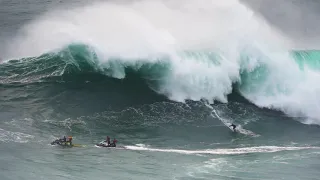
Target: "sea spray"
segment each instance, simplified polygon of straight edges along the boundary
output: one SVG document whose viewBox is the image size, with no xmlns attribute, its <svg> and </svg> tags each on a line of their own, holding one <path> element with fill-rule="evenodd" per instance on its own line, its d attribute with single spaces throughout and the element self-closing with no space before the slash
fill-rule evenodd
<svg viewBox="0 0 320 180">
<path fill-rule="evenodd" d="M 286 38 L 271 27 L 249 9 L 235 0 L 231 0 L 226 2 L 201 0 L 202 1 L 144 1 L 121 3 L 106 2 L 73 9 L 66 11 L 56 11 L 48 13 L 26 25 L 8 47 L 6 55 L 7 59 L 14 57 L 33 57 L 49 52 L 58 52 L 74 43 L 83 44 L 93 49 L 93 53 L 97 56 L 97 60 L 92 65 L 103 72 L 112 70 L 107 75 L 117 78 L 125 78 L 125 68 L 132 67 L 139 72 L 138 64 L 144 64 L 163 63 L 168 64 L 168 69 L 161 79 L 154 90 L 165 95 L 172 100 L 183 101 L 187 99 L 198 100 L 204 98 L 210 101 L 217 100 L 225 103 L 228 102 L 227 95 L 231 93 L 237 83 L 238 91 L 245 97 L 258 106 L 278 109 L 292 116 L 301 116 L 309 118 L 309 122 L 314 123 L 320 122 L 317 113 L 320 108 L 318 95 L 320 91 L 317 81 L 320 72 L 308 67 L 302 69 L 290 55 L 289 43 Z"/>
</svg>

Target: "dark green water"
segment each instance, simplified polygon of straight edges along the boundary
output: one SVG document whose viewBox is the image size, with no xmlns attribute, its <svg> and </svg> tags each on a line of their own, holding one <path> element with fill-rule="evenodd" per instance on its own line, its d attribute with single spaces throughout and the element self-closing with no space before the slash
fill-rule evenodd
<svg viewBox="0 0 320 180">
<path fill-rule="evenodd" d="M 256 51 L 247 50 L 240 53 L 237 61 L 230 61 L 234 65 L 228 66 L 224 55 L 214 51 L 181 51 L 175 55 L 166 53 L 153 57 L 130 58 L 111 56 L 106 59 L 101 57 L 101 49 L 82 43 L 70 43 L 57 50 L 40 52 L 40 55 L 6 59 L 0 65 L 0 180 L 33 179 L 52 179 L 56 180 L 71 179 L 260 179 L 318 179 L 319 175 L 320 130 L 318 125 L 320 121 L 317 115 L 319 104 L 317 78 L 319 74 L 319 51 L 314 50 L 277 52 L 271 55 Z M 32 18 L 53 4 L 33 1 L 28 4 L 2 1 L 1 13 L 6 15 L 1 25 L 3 37 L 12 37 L 15 22 L 21 21 L 25 18 Z M 51 141 L 64 135 L 71 135 L 75 144 L 86 145 L 83 147 L 63 148 L 49 145 Z M 107 135 L 118 140 L 120 148 L 99 148 L 94 145 L 104 139 Z M 238 125 L 238 130 L 235 134 L 227 126 L 231 123 Z M 29 44 L 30 52 L 42 48 Z M 285 65 L 279 63 L 277 58 L 282 59 Z M 233 70 L 233 66 L 238 66 L 235 74 Z M 17 52 L 26 47 L 21 45 Z M 20 15 L 21 11 L 29 15 Z M 62 4 L 57 7 L 66 8 Z"/>
</svg>

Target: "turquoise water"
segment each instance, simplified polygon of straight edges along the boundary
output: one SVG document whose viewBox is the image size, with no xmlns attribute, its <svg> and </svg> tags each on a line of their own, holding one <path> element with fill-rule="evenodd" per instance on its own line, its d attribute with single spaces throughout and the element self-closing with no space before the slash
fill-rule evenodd
<svg viewBox="0 0 320 180">
<path fill-rule="evenodd" d="M 69 43 L 52 49 L 58 37 L 62 36 L 67 39 L 80 32 L 86 32 L 105 27 L 98 23 L 95 28 L 74 28 L 73 25 L 82 24 L 73 16 L 65 16 L 64 20 L 73 22 L 60 27 L 52 26 L 48 22 L 60 22 L 58 15 L 54 18 L 45 16 L 43 12 L 71 7 L 92 7 L 84 2 L 51 2 L 33 1 L 28 4 L 2 1 L 0 12 L 6 16 L 1 16 L 1 38 L 11 41 L 15 48 L 5 43 L 0 44 L 6 56 L 1 57 L 0 74 L 0 174 L 1 180 L 31 179 L 52 179 L 56 180 L 71 179 L 256 179 L 318 179 L 320 139 L 318 109 L 318 100 L 319 50 L 291 50 L 276 52 L 264 50 L 251 46 L 244 51 L 237 53 L 227 51 L 190 49 L 174 52 L 161 46 L 161 51 L 154 52 L 150 46 L 145 46 L 134 40 L 134 35 L 125 37 L 135 42 L 139 53 L 132 53 L 124 40 L 112 46 L 103 46 L 97 42 L 94 35 L 88 36 L 87 43 L 82 41 Z M 73 143 L 84 147 L 64 148 L 50 145 L 50 142 L 64 135 L 73 136 Z M 119 141 L 117 148 L 99 148 L 94 145 L 106 138 L 107 135 Z M 236 134 L 227 127 L 232 123 L 238 125 Z M 47 36 L 41 36 L 39 29 L 46 30 Z M 27 29 L 18 29 L 23 24 L 28 24 Z M 96 18 L 105 16 L 101 14 L 91 15 Z M 235 5 L 235 12 L 242 7 Z M 147 9 L 148 5 L 137 4 Z M 107 37 L 112 41 L 113 34 Z M 38 35 L 34 40 L 33 32 Z M 136 31 L 127 27 L 132 33 Z M 160 39 L 158 44 L 164 43 Z M 194 31 L 184 30 L 190 33 Z"/>
</svg>

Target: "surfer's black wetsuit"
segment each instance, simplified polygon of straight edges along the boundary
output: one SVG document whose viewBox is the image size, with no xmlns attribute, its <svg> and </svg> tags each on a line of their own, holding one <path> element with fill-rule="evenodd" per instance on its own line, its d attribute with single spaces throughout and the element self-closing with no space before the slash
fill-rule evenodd
<svg viewBox="0 0 320 180">
<path fill-rule="evenodd" d="M 232 126 L 233 127 L 233 131 L 235 131 L 236 125 L 232 124 L 228 127 Z"/>
</svg>

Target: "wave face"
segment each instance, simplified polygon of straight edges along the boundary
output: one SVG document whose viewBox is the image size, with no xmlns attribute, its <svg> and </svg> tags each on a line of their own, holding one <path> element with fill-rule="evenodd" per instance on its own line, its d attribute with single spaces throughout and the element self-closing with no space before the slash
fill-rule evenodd
<svg viewBox="0 0 320 180">
<path fill-rule="evenodd" d="M 119 79 L 135 76 L 137 80 L 142 80 L 154 91 L 165 96 L 174 101 L 182 102 L 189 99 L 196 101 L 205 99 L 212 103 L 216 100 L 224 103 L 228 103 L 228 95 L 233 92 L 237 92 L 252 103 L 258 106 L 279 110 L 291 116 L 304 117 L 303 122 L 320 124 L 320 118 L 317 113 L 320 109 L 319 99 L 320 85 L 316 82 L 319 78 L 318 51 L 292 51 L 288 40 L 258 17 L 251 11 L 237 1 L 224 2 L 199 0 L 201 1 L 140 1 L 123 4 L 119 3 L 102 3 L 66 11 L 57 11 L 46 14 L 24 27 L 19 34 L 7 47 L 6 59 L 14 59 L 1 64 L 0 84 L 43 82 L 43 81 L 74 81 L 78 79 L 94 81 L 104 76 Z M 138 86 L 133 82 L 129 85 L 133 87 Z"/>
</svg>

